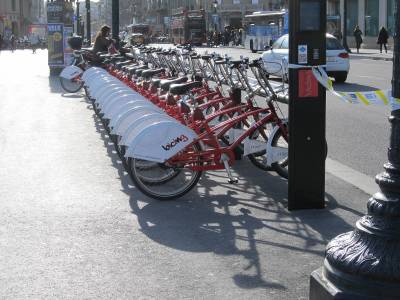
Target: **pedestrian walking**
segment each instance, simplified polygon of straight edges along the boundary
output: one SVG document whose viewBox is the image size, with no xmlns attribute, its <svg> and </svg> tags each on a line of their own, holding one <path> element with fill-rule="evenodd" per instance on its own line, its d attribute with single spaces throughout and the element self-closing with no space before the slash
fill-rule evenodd
<svg viewBox="0 0 400 300">
<path fill-rule="evenodd" d="M 30 42 L 33 53 L 34 55 L 36 52 L 37 47 L 38 49 L 39 42 L 39 38 L 35 33 L 31 33 L 30 38 Z"/>
<path fill-rule="evenodd" d="M 360 49 L 362 42 L 363 44 L 362 36 L 362 32 L 357 24 L 353 32 L 353 34 L 355 38 L 356 43 L 357 53 L 359 53 L 359 49 Z"/>
<path fill-rule="evenodd" d="M 15 49 L 16 51 L 16 38 L 14 34 L 11 34 L 10 38 L 10 42 L 11 50 L 13 53 Z"/>
<path fill-rule="evenodd" d="M 0 52 L 1 52 L 3 45 L 3 37 L 0 33 Z"/>
<path fill-rule="evenodd" d="M 380 45 L 380 53 L 382 53 L 382 46 L 384 46 L 386 54 L 387 52 L 387 44 L 389 36 L 388 32 L 384 26 L 382 26 L 379 32 L 377 43 L 378 44 Z"/>
</svg>

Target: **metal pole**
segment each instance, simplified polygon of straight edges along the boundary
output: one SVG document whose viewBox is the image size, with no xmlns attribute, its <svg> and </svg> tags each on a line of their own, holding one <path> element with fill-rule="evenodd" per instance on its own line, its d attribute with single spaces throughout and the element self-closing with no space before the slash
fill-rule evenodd
<svg viewBox="0 0 400 300">
<path fill-rule="evenodd" d="M 91 41 L 91 21 L 90 4 L 90 0 L 86 0 L 86 24 L 87 42 L 90 47 Z"/>
<path fill-rule="evenodd" d="M 118 41 L 119 35 L 119 0 L 112 0 L 112 38 Z"/>
<path fill-rule="evenodd" d="M 374 194 L 369 200 L 367 205 L 368 213 L 356 222 L 356 227 L 353 231 L 342 234 L 336 237 L 327 245 L 324 266 L 312 273 L 310 283 L 310 300 L 340 299 L 344 300 L 357 299 L 380 300 L 399 299 L 400 291 L 400 177 L 400 104 L 397 104 L 397 108 L 394 104 L 389 120 L 391 124 L 390 141 L 388 149 L 388 162 L 384 164 L 384 172 L 376 176 L 375 180 L 381 190 Z M 392 95 L 395 99 L 400 99 L 400 0 L 397 0 L 397 7 L 395 15 L 394 52 L 393 62 Z"/>
<path fill-rule="evenodd" d="M 291 0 L 289 4 L 289 65 L 298 65 L 298 68 L 289 68 L 289 155 L 288 210 L 305 209 L 325 208 L 325 170 L 326 146 L 325 142 L 326 114 L 326 89 L 317 82 L 309 67 L 326 65 L 326 1 L 312 0 Z"/>
<path fill-rule="evenodd" d="M 80 33 L 80 28 L 81 26 L 80 21 L 81 23 L 80 16 L 80 3 L 81 2 L 77 1 L 76 12 L 76 21 L 77 25 L 76 32 L 79 37 Z"/>
<path fill-rule="evenodd" d="M 343 32 L 342 34 L 343 46 L 346 50 L 347 52 L 351 53 L 351 51 L 349 47 L 348 48 L 347 39 L 347 8 L 348 8 L 347 4 L 347 0 L 344 0 L 344 5 L 343 20 Z"/>
</svg>

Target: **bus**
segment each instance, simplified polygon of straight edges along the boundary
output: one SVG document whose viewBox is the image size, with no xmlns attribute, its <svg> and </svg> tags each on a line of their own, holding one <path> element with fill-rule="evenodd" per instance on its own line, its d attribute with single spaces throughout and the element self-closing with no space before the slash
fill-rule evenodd
<svg viewBox="0 0 400 300">
<path fill-rule="evenodd" d="M 171 20 L 171 27 L 170 35 L 171 41 L 175 44 L 186 44 L 201 45 L 206 42 L 206 28 L 205 15 L 204 10 L 190 10 L 192 11 L 183 10 L 182 12 L 172 15 Z"/>
<path fill-rule="evenodd" d="M 262 51 L 274 41 L 284 34 L 288 33 L 289 26 L 288 17 L 289 17 L 288 12 L 289 11 L 284 10 L 280 11 L 265 11 L 255 12 L 251 14 L 244 17 L 245 35 L 245 48 L 250 50 L 253 52 Z"/>
<path fill-rule="evenodd" d="M 135 34 L 142 34 L 144 39 L 144 43 L 149 43 L 152 35 L 151 26 L 148 24 L 132 24 L 127 26 L 128 30 L 128 33 L 129 31 L 130 35 Z"/>
</svg>

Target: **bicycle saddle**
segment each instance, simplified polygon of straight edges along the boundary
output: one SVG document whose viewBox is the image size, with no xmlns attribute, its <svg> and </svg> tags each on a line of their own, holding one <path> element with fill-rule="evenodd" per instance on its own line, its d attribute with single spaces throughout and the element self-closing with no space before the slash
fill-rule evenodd
<svg viewBox="0 0 400 300">
<path fill-rule="evenodd" d="M 217 65 L 227 64 L 226 63 L 228 62 L 224 59 L 220 59 L 213 62 Z"/>
<path fill-rule="evenodd" d="M 230 67 L 233 68 L 237 68 L 244 62 L 241 60 L 231 60 L 230 63 Z"/>
<path fill-rule="evenodd" d="M 164 68 L 159 68 L 161 69 L 149 70 L 144 70 L 141 75 L 143 77 L 146 79 L 150 79 L 153 76 L 159 74 L 166 71 L 165 70 Z"/>
<path fill-rule="evenodd" d="M 145 68 L 141 68 L 136 70 L 134 73 L 135 74 L 139 77 L 141 77 L 141 76 L 143 72 L 144 71 L 148 69 L 147 67 Z"/>
<path fill-rule="evenodd" d="M 104 59 L 108 58 L 111 58 L 111 55 L 107 53 L 103 53 L 105 54 L 100 54 L 99 57 Z"/>
<path fill-rule="evenodd" d="M 121 61 L 116 63 L 115 65 L 117 69 L 121 69 L 122 67 L 127 65 L 132 63 L 131 62 L 130 60 L 126 61 Z"/>
<path fill-rule="evenodd" d="M 249 65 L 251 67 L 260 67 L 261 63 L 260 65 L 260 59 L 256 59 L 252 61 Z"/>
<path fill-rule="evenodd" d="M 138 71 L 148 69 L 148 67 L 143 65 L 142 66 L 134 67 L 130 69 L 128 70 L 130 71 L 128 71 L 130 75 L 138 74 L 137 73 Z"/>
<path fill-rule="evenodd" d="M 177 95 L 181 95 L 185 94 L 194 88 L 198 88 L 203 86 L 202 82 L 198 81 L 194 81 L 194 82 L 185 83 L 181 84 L 172 84 L 170 87 L 169 92 L 172 94 Z"/>
<path fill-rule="evenodd" d="M 111 56 L 110 59 L 112 63 L 114 63 L 122 60 L 126 58 L 122 56 Z"/>
<path fill-rule="evenodd" d="M 130 69 L 140 66 L 136 63 L 134 63 L 127 65 L 122 67 L 122 69 L 121 67 L 122 71 L 127 72 L 129 72 L 129 70 L 132 70 Z"/>
<path fill-rule="evenodd" d="M 169 91 L 170 86 L 173 84 L 177 84 L 186 82 L 188 79 L 188 77 L 184 76 L 185 77 L 181 77 L 173 79 L 169 79 L 161 80 L 160 84 L 160 88 L 165 91 Z"/>
<path fill-rule="evenodd" d="M 151 82 L 152 86 L 157 87 L 155 88 L 159 88 L 160 87 L 161 79 L 152 79 Z"/>
</svg>

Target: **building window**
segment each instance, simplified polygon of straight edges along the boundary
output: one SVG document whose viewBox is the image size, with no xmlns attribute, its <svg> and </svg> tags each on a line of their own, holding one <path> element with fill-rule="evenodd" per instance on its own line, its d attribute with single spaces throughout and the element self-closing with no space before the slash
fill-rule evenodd
<svg viewBox="0 0 400 300">
<path fill-rule="evenodd" d="M 16 0 L 11 0 L 12 11 L 16 11 Z"/>
<path fill-rule="evenodd" d="M 387 27 L 389 34 L 389 35 L 393 36 L 394 32 L 395 25 L 395 21 L 394 14 L 396 10 L 396 1 L 394 0 L 388 0 L 387 3 Z"/>
<path fill-rule="evenodd" d="M 377 36 L 379 31 L 379 0 L 366 0 L 365 3 L 365 35 L 368 36 Z"/>
<path fill-rule="evenodd" d="M 347 35 L 352 37 L 355 26 L 358 25 L 358 0 L 347 0 Z"/>
</svg>

